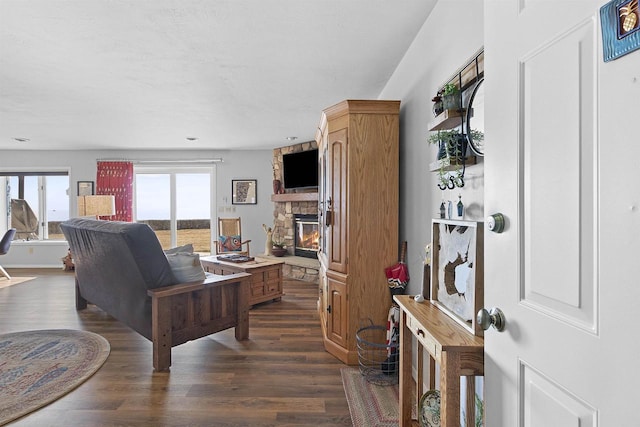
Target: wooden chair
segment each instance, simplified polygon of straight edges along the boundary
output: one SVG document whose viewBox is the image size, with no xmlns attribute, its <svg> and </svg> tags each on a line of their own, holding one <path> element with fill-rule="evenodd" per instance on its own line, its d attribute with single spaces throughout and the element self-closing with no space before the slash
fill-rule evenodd
<svg viewBox="0 0 640 427">
<path fill-rule="evenodd" d="M 241 218 L 218 218 L 218 240 L 215 241 L 216 253 L 219 254 L 236 254 L 250 256 L 250 251 L 249 244 L 251 240 L 242 241 L 241 226 Z M 246 250 L 242 250 L 244 245 L 246 245 Z"/>
<path fill-rule="evenodd" d="M 0 255 L 4 255 L 8 253 L 12 241 L 16 233 L 16 228 L 9 228 L 0 241 Z M 0 274 L 4 275 L 8 280 L 12 280 L 10 276 L 0 264 Z"/>
</svg>

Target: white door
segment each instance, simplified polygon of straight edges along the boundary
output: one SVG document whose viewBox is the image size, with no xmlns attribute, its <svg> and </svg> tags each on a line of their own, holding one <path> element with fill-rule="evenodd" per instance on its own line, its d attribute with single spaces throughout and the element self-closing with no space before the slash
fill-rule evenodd
<svg viewBox="0 0 640 427">
<path fill-rule="evenodd" d="M 506 230 L 500 234 L 488 231 L 485 240 L 485 307 L 500 307 L 506 318 L 506 331 L 487 330 L 485 334 L 485 425 L 492 427 L 617 427 L 640 426 L 640 277 L 640 50 L 608 63 L 603 62 L 599 9 L 606 1 L 485 0 L 486 135 L 485 180 L 485 214 L 500 212 L 506 217 Z"/>
</svg>

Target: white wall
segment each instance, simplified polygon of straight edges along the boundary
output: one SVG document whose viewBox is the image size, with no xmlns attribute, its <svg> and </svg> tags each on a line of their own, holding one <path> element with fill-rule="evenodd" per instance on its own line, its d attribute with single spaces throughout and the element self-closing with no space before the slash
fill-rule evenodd
<svg viewBox="0 0 640 427">
<path fill-rule="evenodd" d="M 442 199 L 456 201 L 460 193 L 467 211 L 464 219 L 482 222 L 484 216 L 484 171 L 482 159 L 477 164 L 466 168 L 464 188 L 442 191 L 437 187 L 438 172 L 430 172 L 428 165 L 436 160 L 437 152 L 435 147 L 427 144 L 428 124 L 434 118 L 431 100 L 439 88 L 445 83 L 483 47 L 484 29 L 483 23 L 484 2 L 475 0 L 456 1 L 439 0 L 419 33 L 380 95 L 380 99 L 401 99 L 400 124 L 400 239 L 408 241 L 407 263 L 411 278 L 406 291 L 407 295 L 421 293 L 423 278 L 424 248 L 431 240 L 431 219 L 439 217 L 439 207 Z M 476 377 L 476 391 L 482 399 L 483 380 Z M 415 377 L 417 359 L 414 342 L 413 370 Z M 461 380 L 461 394 L 465 396 L 466 379 Z M 465 398 L 461 397 L 461 414 L 466 410 Z M 425 354 L 425 364 L 429 357 Z"/>
<path fill-rule="evenodd" d="M 222 158 L 223 162 L 216 165 L 216 190 L 215 200 L 219 217 L 238 216 L 242 218 L 243 239 L 251 239 L 252 253 L 263 252 L 266 236 L 261 227 L 262 223 L 271 223 L 273 216 L 273 205 L 270 199 L 272 188 L 272 150 L 257 150 L 245 151 L 235 150 L 213 151 L 76 151 L 17 151 L 2 151 L 0 159 L 0 169 L 69 167 L 70 173 L 70 212 L 77 212 L 75 190 L 77 181 L 96 181 L 96 161 L 101 159 L 144 160 L 187 160 L 213 158 Z M 55 244 L 51 242 L 30 242 L 13 245 L 10 252 L 2 257 L 2 266 L 7 267 L 62 267 L 61 258 L 67 254 L 67 244 Z M 231 179 L 257 179 L 258 201 L 257 205 L 231 205 Z"/>
<path fill-rule="evenodd" d="M 437 188 L 437 172 L 429 172 L 428 164 L 436 160 L 436 148 L 427 144 L 429 122 L 434 118 L 431 100 L 441 86 L 449 80 L 458 69 L 467 63 L 483 46 L 483 24 L 484 2 L 475 0 L 456 1 L 440 0 L 388 82 L 379 99 L 401 99 L 400 124 L 400 204 L 400 238 L 408 242 L 407 262 L 411 279 L 408 285 L 407 294 L 420 293 L 422 286 L 424 248 L 431 240 L 431 218 L 439 218 L 438 211 L 442 199 L 457 202 L 459 193 L 467 209 L 466 219 L 480 221 L 484 218 L 483 207 L 484 177 L 482 160 L 476 165 L 466 167 L 465 188 L 442 191 Z"/>
</svg>

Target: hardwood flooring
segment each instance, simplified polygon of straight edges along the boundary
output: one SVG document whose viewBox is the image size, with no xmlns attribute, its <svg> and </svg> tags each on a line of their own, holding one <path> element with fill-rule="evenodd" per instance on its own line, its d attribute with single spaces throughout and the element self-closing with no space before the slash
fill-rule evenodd
<svg viewBox="0 0 640 427">
<path fill-rule="evenodd" d="M 59 270 L 8 269 L 10 275 L 17 276 L 38 276 L 34 280 L 0 290 L 0 333 L 36 329 L 78 329 L 92 331 L 103 336 L 110 342 L 111 352 L 105 364 L 95 375 L 76 389 L 51 404 L 12 423 L 11 427 L 38 426 L 222 426 L 352 426 L 339 370 L 345 365 L 323 350 L 317 310 L 317 286 L 313 283 L 285 279 L 283 300 L 258 305 L 250 311 L 250 340 L 237 342 L 231 329 L 172 348 L 172 370 L 167 373 L 153 373 L 152 350 L 150 342 L 94 306 L 82 311 L 75 311 L 73 274 Z"/>
</svg>

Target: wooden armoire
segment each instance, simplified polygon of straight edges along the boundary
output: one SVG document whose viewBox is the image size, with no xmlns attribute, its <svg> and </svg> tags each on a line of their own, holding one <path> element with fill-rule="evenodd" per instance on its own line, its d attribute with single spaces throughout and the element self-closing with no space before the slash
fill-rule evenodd
<svg viewBox="0 0 640 427">
<path fill-rule="evenodd" d="M 372 324 L 385 326 L 392 301 L 384 269 L 398 262 L 399 156 L 399 101 L 346 100 L 324 110 L 316 136 L 319 149 L 319 196 L 320 249 L 318 255 L 320 262 L 319 309 L 325 349 L 346 364 L 358 364 L 356 337 L 358 329 Z"/>
</svg>

